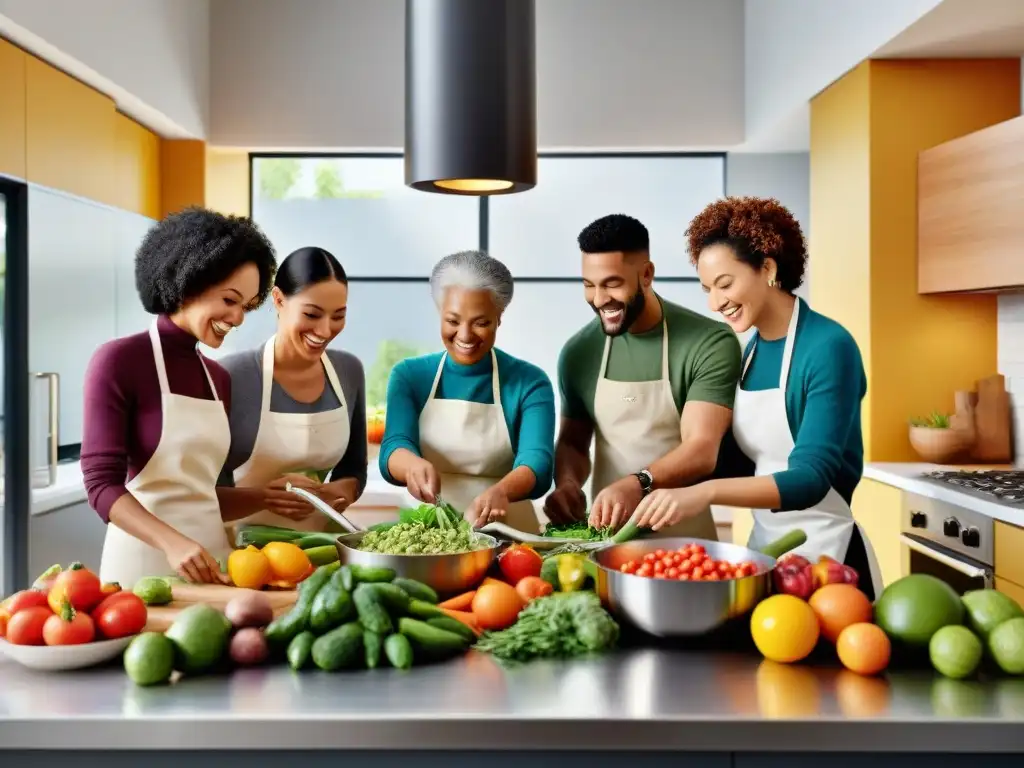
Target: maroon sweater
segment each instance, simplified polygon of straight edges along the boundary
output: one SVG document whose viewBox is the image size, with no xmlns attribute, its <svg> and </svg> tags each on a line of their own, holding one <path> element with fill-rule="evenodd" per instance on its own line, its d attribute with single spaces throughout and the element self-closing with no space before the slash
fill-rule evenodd
<svg viewBox="0 0 1024 768">
<path fill-rule="evenodd" d="M 161 392 L 150 338 L 148 331 L 114 340 L 98 348 L 91 359 L 84 381 L 84 413 L 81 467 L 90 504 L 106 523 L 109 519 L 110 508 L 127 490 L 125 486 L 147 463 L 158 445 L 162 428 Z M 158 325 L 170 390 L 174 394 L 209 400 L 213 397 L 199 357 L 196 339 L 165 316 L 159 316 Z M 229 413 L 231 389 L 229 375 L 217 362 L 204 358 L 219 395 Z"/>
</svg>

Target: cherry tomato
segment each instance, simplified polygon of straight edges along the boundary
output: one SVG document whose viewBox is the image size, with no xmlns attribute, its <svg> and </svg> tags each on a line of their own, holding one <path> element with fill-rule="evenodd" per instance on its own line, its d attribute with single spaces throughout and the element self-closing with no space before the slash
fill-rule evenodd
<svg viewBox="0 0 1024 768">
<path fill-rule="evenodd" d="M 651 563 L 658 559 L 656 553 L 650 552 L 645 554 L 642 558 L 644 562 Z"/>
<path fill-rule="evenodd" d="M 732 569 L 731 564 L 723 561 L 718 563 L 717 570 L 720 574 L 724 574 L 731 573 Z"/>
<path fill-rule="evenodd" d="M 686 573 L 680 573 L 678 577 L 676 578 L 680 581 L 690 581 L 691 579 L 690 575 Z"/>
<path fill-rule="evenodd" d="M 661 573 L 656 573 L 654 577 L 656 579 L 667 579 L 667 575 L 663 572 L 659 572 Z"/>
<path fill-rule="evenodd" d="M 659 560 L 653 564 L 653 569 L 656 574 L 661 573 L 665 570 L 665 566 L 663 562 Z"/>
<path fill-rule="evenodd" d="M 704 575 L 704 570 L 701 566 L 697 566 L 693 568 L 691 574 L 692 578 L 696 580 L 702 579 Z"/>
<path fill-rule="evenodd" d="M 690 574 L 694 567 L 691 561 L 685 559 L 678 567 L 680 572 L 683 573 Z"/>
<path fill-rule="evenodd" d="M 657 549 L 654 553 L 656 558 L 660 559 L 666 557 L 664 556 L 668 553 L 663 549 Z"/>
<path fill-rule="evenodd" d="M 669 579 L 676 579 L 679 574 L 679 570 L 675 567 L 670 567 L 665 572 Z"/>
<path fill-rule="evenodd" d="M 650 564 L 646 563 L 637 571 L 636 575 L 643 577 L 649 577 L 654 574 Z"/>
<path fill-rule="evenodd" d="M 619 568 L 622 573 L 631 574 L 635 573 L 638 567 L 635 561 L 631 561 L 624 564 Z"/>
</svg>

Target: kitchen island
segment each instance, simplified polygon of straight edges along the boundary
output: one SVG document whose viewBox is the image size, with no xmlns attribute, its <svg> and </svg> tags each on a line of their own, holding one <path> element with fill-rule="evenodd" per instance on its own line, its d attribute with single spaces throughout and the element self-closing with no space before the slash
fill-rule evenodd
<svg viewBox="0 0 1024 768">
<path fill-rule="evenodd" d="M 37 673 L 0 659 L 0 750 L 18 750 L 13 766 L 55 765 L 64 750 L 105 752 L 104 765 L 157 764 L 160 755 L 140 754 L 134 750 L 191 750 L 190 766 L 282 759 L 284 751 L 370 750 L 358 757 L 359 768 L 397 764 L 402 754 L 418 750 L 417 765 L 480 765 L 484 757 L 495 765 L 514 765 L 511 752 L 589 752 L 587 766 L 620 765 L 626 751 L 632 766 L 680 764 L 697 768 L 758 768 L 820 765 L 824 752 L 848 754 L 826 758 L 846 766 L 885 766 L 906 760 L 906 753 L 932 753 L 930 765 L 1019 766 L 1024 749 L 1024 678 L 959 683 L 924 671 L 893 672 L 887 679 L 864 678 L 826 665 L 779 665 L 745 653 L 631 648 L 597 659 L 568 662 L 538 662 L 507 670 L 479 652 L 436 666 L 330 674 L 292 671 L 278 666 L 179 681 L 167 687 L 138 688 L 115 666 L 67 673 Z M 302 758 L 304 766 L 319 765 L 312 755 Z"/>
</svg>

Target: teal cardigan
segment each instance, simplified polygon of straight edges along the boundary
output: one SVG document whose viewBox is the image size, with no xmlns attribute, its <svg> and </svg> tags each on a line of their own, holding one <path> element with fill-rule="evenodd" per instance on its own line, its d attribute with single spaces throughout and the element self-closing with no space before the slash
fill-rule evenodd
<svg viewBox="0 0 1024 768">
<path fill-rule="evenodd" d="M 526 465 L 534 472 L 536 482 L 528 498 L 539 499 L 551 488 L 553 476 L 555 420 L 554 391 L 547 374 L 537 366 L 495 349 L 498 366 L 500 396 L 515 458 L 514 468 Z M 379 469 L 386 481 L 396 484 L 387 467 L 390 454 L 402 447 L 419 456 L 419 415 L 428 399 L 433 381 L 442 357 L 442 352 L 402 360 L 393 369 L 387 386 L 385 432 L 379 454 Z M 471 366 L 460 365 L 447 356 L 436 396 L 440 399 L 451 399 L 493 404 L 491 356 Z"/>
<path fill-rule="evenodd" d="M 785 395 L 788 420 L 795 446 L 789 457 L 788 469 L 774 474 L 781 498 L 781 511 L 812 508 L 823 499 L 831 486 L 849 503 L 863 473 L 864 453 L 861 426 L 861 403 L 867 391 L 867 382 L 860 350 L 851 334 L 840 324 L 812 310 L 801 298 L 800 309 L 789 376 Z M 744 350 L 744 362 L 749 357 L 757 340 L 756 351 L 741 385 L 744 391 L 757 391 L 775 388 L 779 385 L 785 338 L 771 341 L 760 339 L 755 335 Z"/>
</svg>

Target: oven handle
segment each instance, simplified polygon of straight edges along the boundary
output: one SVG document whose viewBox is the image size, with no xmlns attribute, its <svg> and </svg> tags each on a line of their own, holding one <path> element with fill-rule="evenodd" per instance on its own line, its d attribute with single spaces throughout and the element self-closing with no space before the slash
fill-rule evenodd
<svg viewBox="0 0 1024 768">
<path fill-rule="evenodd" d="M 900 542 L 910 549 L 934 560 L 970 578 L 978 578 L 988 580 L 991 576 L 990 572 L 985 569 L 977 567 L 950 556 L 938 550 L 921 543 L 908 535 L 900 533 Z"/>
</svg>

